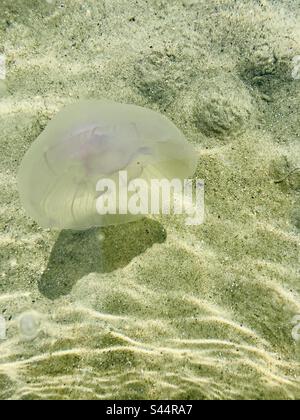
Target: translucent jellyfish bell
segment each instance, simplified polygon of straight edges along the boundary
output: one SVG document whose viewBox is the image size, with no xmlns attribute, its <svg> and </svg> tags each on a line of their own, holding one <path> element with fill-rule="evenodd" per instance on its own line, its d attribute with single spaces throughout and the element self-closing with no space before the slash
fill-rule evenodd
<svg viewBox="0 0 300 420">
<path fill-rule="evenodd" d="M 27 340 L 34 340 L 38 335 L 40 331 L 41 318 L 39 314 L 37 312 L 33 311 L 29 311 L 22 314 L 19 318 L 19 330 L 22 337 L 23 338 Z"/>
<path fill-rule="evenodd" d="M 97 209 L 97 200 L 99 196 L 96 187 L 100 179 L 109 179 L 117 183 L 120 170 L 128 173 L 128 181 L 139 178 L 148 182 L 152 179 L 185 179 L 194 173 L 196 166 L 196 158 L 193 148 L 172 122 L 160 114 L 151 110 L 132 105 L 120 104 L 108 101 L 83 101 L 66 107 L 54 118 L 31 146 L 21 164 L 18 175 L 18 186 L 22 203 L 27 213 L 42 227 L 64 229 L 86 229 L 93 226 L 103 226 L 124 223 L 137 219 L 140 215 L 124 214 L 110 214 L 100 215 Z"/>
</svg>

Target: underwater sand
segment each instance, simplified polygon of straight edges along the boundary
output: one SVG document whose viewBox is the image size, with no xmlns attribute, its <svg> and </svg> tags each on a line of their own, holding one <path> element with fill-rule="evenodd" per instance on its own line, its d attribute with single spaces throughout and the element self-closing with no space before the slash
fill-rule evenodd
<svg viewBox="0 0 300 420">
<path fill-rule="evenodd" d="M 0 342 L 0 399 L 298 399 L 300 395 L 300 343 L 293 338 L 293 319 L 300 314 L 300 172 L 292 170 L 300 167 L 300 81 L 293 77 L 293 59 L 300 54 L 299 1 L 168 0 L 83 0 L 2 0 L 0 15 L 0 54 L 6 56 L 6 79 L 0 84 L 0 314 L 6 321 L 8 337 Z M 76 233 L 43 230 L 27 218 L 20 204 L 16 184 L 16 172 L 24 154 L 52 117 L 66 104 L 85 98 L 106 98 L 148 107 L 166 114 L 185 134 L 200 157 L 196 176 L 206 181 L 206 223 L 200 226 L 186 227 L 184 216 L 147 219 L 127 225 Z M 35 338 L 25 339 L 19 329 L 20 315 L 30 310 L 40 330 Z"/>
</svg>

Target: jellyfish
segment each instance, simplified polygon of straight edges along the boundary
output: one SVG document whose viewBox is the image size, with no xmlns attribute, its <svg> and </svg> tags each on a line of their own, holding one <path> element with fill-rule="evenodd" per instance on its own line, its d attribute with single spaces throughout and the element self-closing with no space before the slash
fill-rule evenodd
<svg viewBox="0 0 300 420">
<path fill-rule="evenodd" d="M 22 160 L 18 173 L 18 188 L 22 204 L 27 214 L 43 227 L 48 228 L 81 230 L 96 226 L 104 226 L 124 223 L 136 220 L 141 215 L 123 214 L 99 214 L 96 204 L 100 194 L 96 187 L 100 179 L 109 179 L 117 184 L 121 171 L 126 171 L 128 180 L 141 179 L 149 183 L 151 179 L 184 179 L 192 175 L 195 171 L 197 160 L 193 149 L 179 129 L 169 120 L 159 113 L 142 107 L 103 100 L 87 100 L 68 105 L 53 118 L 46 128 L 32 144 Z"/>
<path fill-rule="evenodd" d="M 29 341 L 33 340 L 37 337 L 40 332 L 40 328 L 41 322 L 40 316 L 37 312 L 33 311 L 28 311 L 20 315 L 19 320 L 19 330 L 22 338 Z"/>
</svg>

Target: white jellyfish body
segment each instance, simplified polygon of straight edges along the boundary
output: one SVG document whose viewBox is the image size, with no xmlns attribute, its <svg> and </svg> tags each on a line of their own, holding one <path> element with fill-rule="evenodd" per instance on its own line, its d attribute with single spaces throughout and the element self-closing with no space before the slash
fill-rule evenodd
<svg viewBox="0 0 300 420">
<path fill-rule="evenodd" d="M 33 340 L 37 337 L 40 331 L 41 321 L 40 315 L 37 312 L 33 311 L 29 311 L 20 315 L 19 320 L 19 328 L 20 334 L 23 339 L 28 341 Z"/>
<path fill-rule="evenodd" d="M 194 173 L 196 166 L 196 157 L 192 147 L 173 123 L 159 113 L 133 105 L 120 104 L 108 101 L 82 101 L 68 106 L 55 117 L 28 150 L 21 164 L 18 174 L 18 187 L 22 203 L 27 213 L 42 227 L 64 229 L 84 229 L 94 226 L 102 226 L 123 223 L 139 218 L 130 214 L 100 215 L 97 211 L 97 200 L 99 196 L 96 187 L 100 179 L 108 178 L 116 182 L 120 171 L 127 171 L 129 180 L 140 177 L 148 181 L 154 176 L 158 179 L 184 179 Z"/>
</svg>

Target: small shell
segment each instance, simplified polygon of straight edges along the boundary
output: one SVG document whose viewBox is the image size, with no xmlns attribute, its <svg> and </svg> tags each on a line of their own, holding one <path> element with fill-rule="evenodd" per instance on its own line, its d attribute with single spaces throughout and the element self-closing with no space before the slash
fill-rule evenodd
<svg viewBox="0 0 300 420">
<path fill-rule="evenodd" d="M 4 55 L 0 55 L 0 80 L 5 80 L 6 76 L 6 59 Z"/>
<path fill-rule="evenodd" d="M 38 335 L 40 331 L 41 320 L 40 316 L 37 312 L 33 311 L 29 311 L 22 314 L 19 318 L 19 330 L 22 338 L 29 341 L 35 339 Z"/>
</svg>

